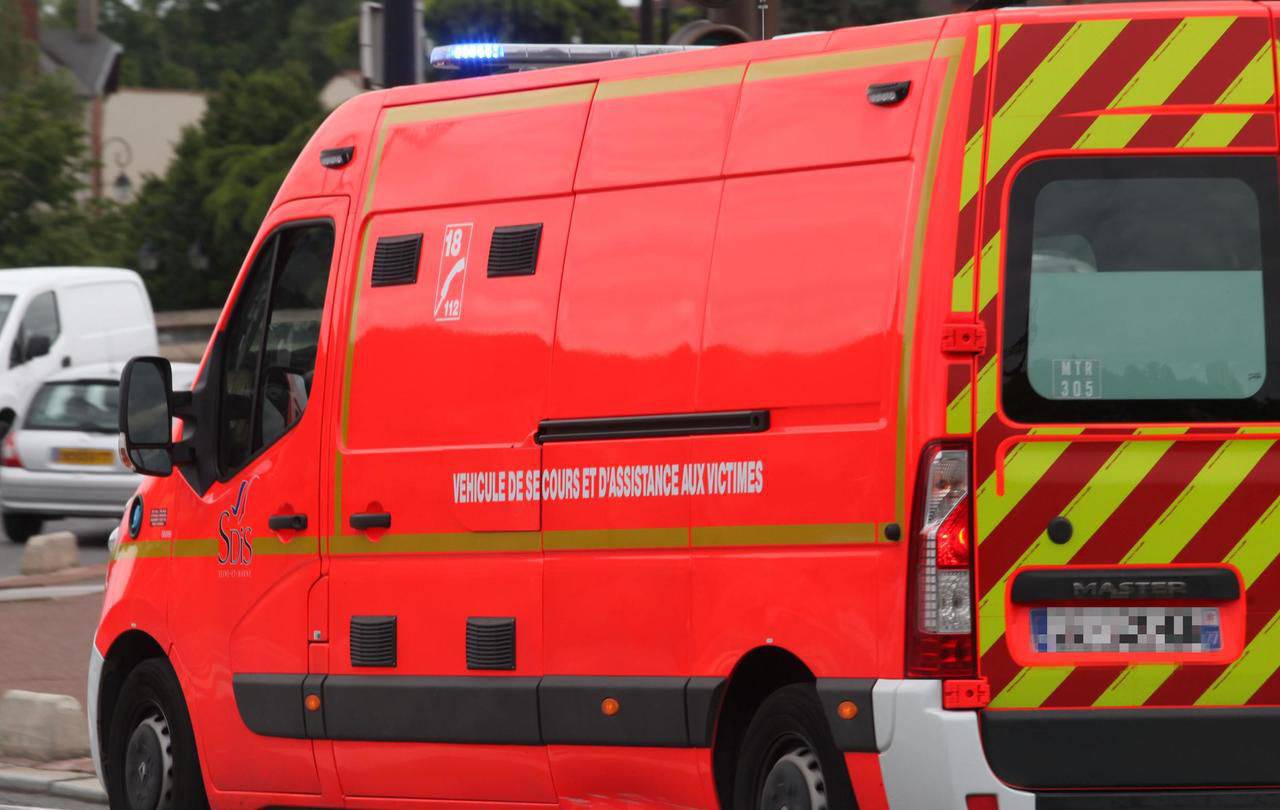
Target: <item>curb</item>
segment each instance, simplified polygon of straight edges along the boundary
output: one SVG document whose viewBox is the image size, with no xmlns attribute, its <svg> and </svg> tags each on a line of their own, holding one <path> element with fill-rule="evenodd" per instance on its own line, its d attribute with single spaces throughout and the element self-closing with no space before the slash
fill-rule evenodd
<svg viewBox="0 0 1280 810">
<path fill-rule="evenodd" d="M 79 772 L 59 770 L 49 770 L 27 767 L 0 766 L 0 788 L 24 793 L 54 795 L 90 803 L 107 804 L 107 795 L 96 777 Z"/>
</svg>

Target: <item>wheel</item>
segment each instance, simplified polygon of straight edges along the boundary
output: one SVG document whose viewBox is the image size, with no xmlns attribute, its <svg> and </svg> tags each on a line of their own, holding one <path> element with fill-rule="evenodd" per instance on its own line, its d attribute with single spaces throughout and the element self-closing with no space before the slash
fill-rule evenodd
<svg viewBox="0 0 1280 810">
<path fill-rule="evenodd" d="M 5 533 L 12 542 L 21 544 L 26 542 L 31 537 L 39 533 L 44 523 L 44 518 L 40 515 L 17 513 L 5 513 L 3 517 L 3 525 Z"/>
<path fill-rule="evenodd" d="M 782 687 L 765 699 L 748 726 L 738 752 L 734 783 L 734 810 L 856 810 L 856 803 L 843 758 L 836 748 L 814 686 L 803 682 Z"/>
<path fill-rule="evenodd" d="M 130 673 L 123 686 L 109 726 L 104 767 L 110 806 L 124 810 L 183 810 L 208 806 L 190 719 L 177 677 L 168 662 L 160 657 L 143 661 Z"/>
</svg>

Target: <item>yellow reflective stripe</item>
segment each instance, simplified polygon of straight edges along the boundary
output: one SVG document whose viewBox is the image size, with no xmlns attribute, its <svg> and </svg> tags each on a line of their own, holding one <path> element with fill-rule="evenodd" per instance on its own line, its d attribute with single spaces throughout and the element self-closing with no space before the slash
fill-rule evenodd
<svg viewBox="0 0 1280 810">
<path fill-rule="evenodd" d="M 836 524 L 769 525 L 694 527 L 692 531 L 692 545 L 697 547 L 828 545 L 859 544 L 874 543 L 877 536 L 876 523 L 843 523 Z"/>
<path fill-rule="evenodd" d="M 1159 106 L 1164 103 L 1184 79 L 1235 21 L 1237 17 L 1190 17 L 1182 19 L 1161 45 L 1108 104 L 1107 109 Z M 1097 117 L 1075 144 L 1076 149 L 1125 147 L 1148 119 L 1148 114 L 1133 115 L 1102 115 Z"/>
<path fill-rule="evenodd" d="M 298 536 L 290 538 L 286 541 L 275 535 L 266 535 L 252 537 L 252 551 L 254 556 L 265 555 L 288 555 L 317 556 L 319 552 L 319 538 L 312 536 Z"/>
<path fill-rule="evenodd" d="M 1216 101 L 1220 105 L 1258 105 L 1268 103 L 1274 94 L 1274 78 L 1272 52 L 1272 43 L 1268 41 Z M 1189 148 L 1208 147 L 1228 146 L 1253 115 L 1248 113 L 1209 113 L 1201 116 L 1177 145 Z"/>
<path fill-rule="evenodd" d="M 215 538 L 193 538 L 176 540 L 173 543 L 173 554 L 174 558 L 185 557 L 214 557 L 218 556 L 219 540 Z"/>
<path fill-rule="evenodd" d="M 999 261 L 1002 245 L 1002 232 L 997 231 L 982 249 L 978 293 L 978 311 L 982 312 L 994 298 L 999 290 L 1000 272 L 1000 265 Z"/>
<path fill-rule="evenodd" d="M 992 473 L 978 488 L 976 496 L 976 523 L 978 540 L 981 544 L 1070 445 L 1069 441 L 1056 442 L 1023 442 L 1014 445 L 1004 460 L 1005 474 L 1005 491 L 1003 495 L 996 495 L 996 474 Z M 1069 436 L 1080 434 L 1083 428 L 1033 429 L 1029 435 L 1042 435 L 1047 434 Z"/>
<path fill-rule="evenodd" d="M 992 41 L 991 32 L 991 25 L 979 25 L 977 31 L 975 59 L 973 73 L 975 76 L 989 62 Z M 980 92 L 979 88 L 975 88 L 975 92 Z"/>
<path fill-rule="evenodd" d="M 607 100 L 673 92 L 678 92 L 737 84 L 741 82 L 746 65 L 728 66 L 687 72 L 601 82 L 595 96 L 595 100 Z"/>
<path fill-rule="evenodd" d="M 376 541 L 362 535 L 345 535 L 331 538 L 329 547 L 333 555 L 365 555 L 388 554 L 500 552 L 536 552 L 541 550 L 541 533 L 537 531 L 515 532 L 474 532 L 384 535 Z"/>
<path fill-rule="evenodd" d="M 1233 548 L 1224 559 L 1226 563 L 1235 565 L 1240 571 L 1246 587 L 1252 584 L 1276 559 L 1280 552 L 1280 543 L 1276 543 L 1277 529 L 1276 520 L 1280 517 L 1280 497 L 1278 497 Z"/>
<path fill-rule="evenodd" d="M 1145 477 L 1164 454 L 1175 444 L 1171 441 L 1126 441 L 1115 449 L 1104 464 L 1076 494 L 1061 514 L 1071 520 L 1073 527 L 1073 543 L 1059 544 L 1049 541 L 1046 533 L 1042 531 L 1035 540 L 979 601 L 980 627 L 980 650 L 984 655 L 1003 634 L 1005 623 L 1005 591 L 1009 577 L 1022 567 L 1036 565 L 1065 565 L 1096 532 Z M 1176 435 L 1184 433 L 1186 428 L 1143 428 L 1136 432 L 1143 435 Z M 1007 473 L 1007 480 L 1012 488 L 1012 473 Z M 1042 473 L 1025 486 L 1028 490 Z M 979 534 L 980 543 L 987 536 Z"/>
<path fill-rule="evenodd" d="M 125 541 L 118 544 L 115 550 L 110 556 L 112 560 L 118 561 L 122 560 L 139 559 L 169 558 L 171 545 L 169 541 Z"/>
<path fill-rule="evenodd" d="M 972 392 L 972 384 L 966 384 L 962 390 L 947 407 L 946 416 L 946 431 L 950 434 L 966 434 L 971 432 Z"/>
<path fill-rule="evenodd" d="M 960 202 L 959 207 L 962 211 L 977 193 L 980 182 L 982 151 L 985 134 L 985 126 L 978 129 L 970 138 L 966 144 L 963 157 Z M 977 87 L 973 92 L 982 92 Z"/>
<path fill-rule="evenodd" d="M 999 28 L 998 48 L 1002 49 L 1013 35 L 1021 28 L 1022 24 L 1002 24 Z"/>
<path fill-rule="evenodd" d="M 952 299 L 951 308 L 954 313 L 967 313 L 973 310 L 973 278 L 975 266 L 975 260 L 971 257 L 956 275 L 953 281 Z"/>
<path fill-rule="evenodd" d="M 977 387 L 977 417 L 976 428 L 980 428 L 996 413 L 998 353 L 997 351 L 979 371 L 976 383 Z"/>
<path fill-rule="evenodd" d="M 1165 564 L 1171 562 L 1258 462 L 1275 441 L 1268 440 L 1225 442 L 1152 526 L 1121 560 L 1121 564 Z"/>
<path fill-rule="evenodd" d="M 1075 24 L 1042 62 L 1038 65 L 993 118 L 988 155 L 988 175 L 993 175 L 1005 165 L 1125 27 L 1129 21 L 1121 19 L 1081 21 Z"/>
<path fill-rule="evenodd" d="M 1245 704 L 1280 666 L 1280 613 L 1276 613 L 1242 653 L 1194 703 L 1199 706 L 1232 706 Z"/>
<path fill-rule="evenodd" d="M 934 42 L 926 40 L 915 42 L 862 50 L 830 52 L 752 62 L 746 70 L 745 82 L 797 77 L 814 73 L 840 71 L 891 65 L 925 60 L 934 55 Z M 944 47 L 949 40 L 943 40 L 938 47 Z"/>
<path fill-rule="evenodd" d="M 1068 666 L 1054 666 L 1052 667 L 1030 667 L 1022 669 L 991 701 L 989 705 L 993 708 L 1012 707 L 1029 707 L 1041 705 L 1076 668 Z"/>
<path fill-rule="evenodd" d="M 543 548 L 548 551 L 565 550 L 668 548 L 687 548 L 689 544 L 689 530 L 683 527 L 675 528 L 656 528 L 593 530 L 556 530 L 543 532 Z"/>
<path fill-rule="evenodd" d="M 1167 678 L 1178 668 L 1178 664 L 1145 664 L 1127 667 L 1094 702 L 1093 706 L 1104 707 L 1142 706 Z"/>
</svg>

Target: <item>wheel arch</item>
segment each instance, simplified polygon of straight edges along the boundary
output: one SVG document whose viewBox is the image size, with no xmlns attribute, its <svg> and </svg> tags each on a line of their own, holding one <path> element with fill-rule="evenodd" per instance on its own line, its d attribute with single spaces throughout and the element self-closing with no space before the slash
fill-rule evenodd
<svg viewBox="0 0 1280 810">
<path fill-rule="evenodd" d="M 734 758 L 750 720 L 766 697 L 781 687 L 796 683 L 816 682 L 811 669 L 796 655 L 787 649 L 776 646 L 761 646 L 750 650 L 741 657 L 731 672 L 717 713 L 712 748 L 713 777 L 721 808 L 733 807 Z"/>
<path fill-rule="evenodd" d="M 142 662 L 154 658 L 167 658 L 165 650 L 153 636 L 141 630 L 129 629 L 114 640 L 105 655 L 102 673 L 97 695 L 92 697 L 97 703 L 97 726 L 98 754 L 104 764 L 107 756 L 107 733 L 120 691 L 129 674 Z"/>
</svg>

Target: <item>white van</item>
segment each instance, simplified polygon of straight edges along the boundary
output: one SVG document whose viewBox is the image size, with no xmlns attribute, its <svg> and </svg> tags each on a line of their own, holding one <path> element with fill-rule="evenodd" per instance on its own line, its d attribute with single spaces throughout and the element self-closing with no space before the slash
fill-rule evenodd
<svg viewBox="0 0 1280 810">
<path fill-rule="evenodd" d="M 124 362 L 137 355 L 155 355 L 158 351 L 157 334 L 150 299 L 138 274 L 128 269 L 78 267 L 43 267 L 0 270 L 0 435 L 8 431 L 41 383 L 63 368 L 108 362 Z"/>
</svg>

